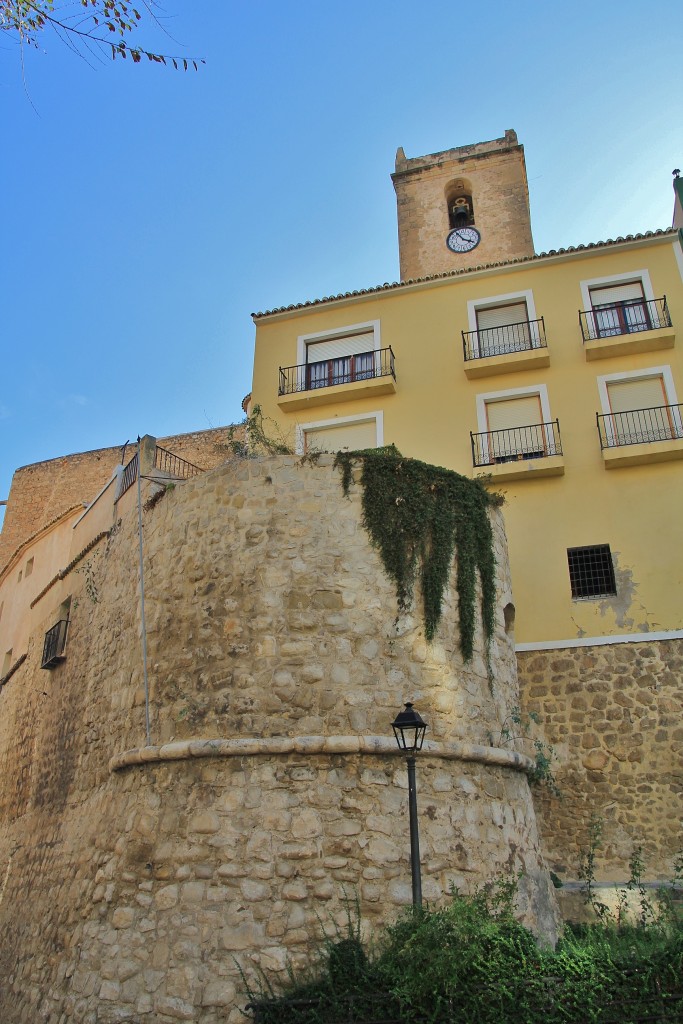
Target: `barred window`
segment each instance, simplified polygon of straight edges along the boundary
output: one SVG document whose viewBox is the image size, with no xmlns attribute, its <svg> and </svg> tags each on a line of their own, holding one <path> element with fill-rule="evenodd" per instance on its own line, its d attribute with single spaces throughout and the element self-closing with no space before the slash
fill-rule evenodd
<svg viewBox="0 0 683 1024">
<path fill-rule="evenodd" d="M 601 597 L 613 595 L 617 593 L 614 569 L 609 545 L 598 545 L 568 549 L 567 553 L 571 588 L 573 598 Z"/>
</svg>

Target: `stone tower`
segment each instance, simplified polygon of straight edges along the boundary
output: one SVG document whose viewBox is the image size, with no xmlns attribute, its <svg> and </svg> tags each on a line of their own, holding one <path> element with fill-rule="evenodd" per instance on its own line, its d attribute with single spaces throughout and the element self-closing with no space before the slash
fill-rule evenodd
<svg viewBox="0 0 683 1024">
<path fill-rule="evenodd" d="M 391 733 L 391 722 L 404 701 L 414 698 L 430 727 L 418 770 L 423 894 L 433 905 L 447 900 L 452 886 L 469 890 L 502 873 L 524 872 L 518 899 L 521 918 L 552 942 L 558 930 L 554 892 L 542 855 L 527 773 L 534 765 L 504 735 L 509 709 L 519 702 L 510 614 L 510 580 L 502 514 L 490 509 L 496 570 L 495 627 L 489 650 L 478 615 L 471 661 L 460 655 L 456 581 L 447 587 L 437 638 L 426 643 L 420 603 L 397 619 L 396 592 L 362 524 L 362 484 L 352 479 L 347 499 L 332 455 L 321 455 L 314 465 L 291 456 L 231 461 L 162 492 L 147 478 L 142 485 L 151 744 L 146 743 L 138 588 L 139 549 L 136 487 L 117 501 L 116 525 L 87 548 L 88 581 L 75 561 L 40 598 L 45 619 L 30 641 L 26 655 L 0 697 L 0 1022 L 89 1023 L 192 1021 L 196 1024 L 244 1024 L 245 982 L 260 968 L 276 979 L 310 958 L 328 921 L 344 929 L 351 898 L 369 935 L 411 902 L 405 765 Z M 66 656 L 48 675 L 41 668 L 44 631 L 67 592 L 72 596 Z M 84 518 L 100 529 L 104 496 Z"/>
<path fill-rule="evenodd" d="M 523 146 L 518 144 L 516 132 L 509 129 L 502 138 L 456 148 L 430 155 L 407 159 L 402 147 L 397 150 L 395 172 L 392 176 L 397 200 L 401 281 L 460 269 L 517 259 L 533 255 L 528 189 Z"/>
</svg>

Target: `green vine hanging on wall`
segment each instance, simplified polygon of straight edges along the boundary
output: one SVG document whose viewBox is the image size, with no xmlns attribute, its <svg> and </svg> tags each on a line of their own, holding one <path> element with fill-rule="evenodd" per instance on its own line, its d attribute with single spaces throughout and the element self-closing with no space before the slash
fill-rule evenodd
<svg viewBox="0 0 683 1024">
<path fill-rule="evenodd" d="M 475 631 L 475 602 L 477 573 L 481 583 L 481 611 L 484 634 L 488 643 L 494 633 L 495 559 L 488 509 L 502 503 L 501 497 L 488 491 L 482 483 L 448 470 L 403 457 L 393 445 L 382 449 L 337 453 L 334 465 L 341 470 L 344 493 L 348 495 L 354 463 L 362 463 L 362 498 L 363 524 L 380 556 L 386 571 L 395 584 L 399 611 L 406 612 L 412 599 L 416 576 L 420 570 L 426 640 L 432 641 L 441 618 L 443 595 L 449 579 L 454 553 L 456 558 L 456 586 L 459 602 L 460 650 L 466 662 L 472 659 Z"/>
</svg>

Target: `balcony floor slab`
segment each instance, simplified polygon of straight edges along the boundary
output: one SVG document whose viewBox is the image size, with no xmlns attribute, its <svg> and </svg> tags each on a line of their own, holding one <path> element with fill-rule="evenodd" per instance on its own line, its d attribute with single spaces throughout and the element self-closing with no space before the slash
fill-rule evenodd
<svg viewBox="0 0 683 1024">
<path fill-rule="evenodd" d="M 584 342 L 585 359 L 589 361 L 631 354 L 642 353 L 666 349 L 674 347 L 675 341 L 675 333 L 673 327 L 665 328 L 591 340 Z"/>
<path fill-rule="evenodd" d="M 465 373 L 468 379 L 473 379 L 546 367 L 550 364 L 550 356 L 547 348 L 543 348 L 507 353 L 465 361 Z"/>
<path fill-rule="evenodd" d="M 605 469 L 610 469 L 683 459 L 683 438 L 677 438 L 669 441 L 650 442 L 638 444 L 617 446 L 610 448 L 606 448 L 602 451 Z"/>
<path fill-rule="evenodd" d="M 530 459 L 520 459 L 515 461 L 476 467 L 475 474 L 485 476 L 496 482 L 564 475 L 564 457 L 559 455 Z"/>
<path fill-rule="evenodd" d="M 296 410 L 334 404 L 366 397 L 396 393 L 396 383 L 393 377 L 389 376 L 373 378 L 320 388 L 278 396 L 278 406 L 284 411 Z"/>
</svg>

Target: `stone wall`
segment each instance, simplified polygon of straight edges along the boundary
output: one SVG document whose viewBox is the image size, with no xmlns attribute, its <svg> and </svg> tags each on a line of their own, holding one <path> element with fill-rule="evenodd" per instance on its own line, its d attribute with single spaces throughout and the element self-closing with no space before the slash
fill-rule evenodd
<svg viewBox="0 0 683 1024">
<path fill-rule="evenodd" d="M 550 938 L 556 927 L 555 905 L 542 859 L 523 757 L 502 747 L 499 737 L 508 707 L 518 700 L 514 656 L 502 609 L 511 599 L 502 518 L 493 514 L 499 576 L 490 683 L 479 633 L 473 663 L 464 666 L 458 651 L 455 597 L 449 592 L 436 641 L 426 646 L 419 612 L 396 619 L 395 595 L 360 523 L 359 487 L 346 500 L 329 456 L 314 467 L 291 457 L 228 464 L 177 485 L 145 512 L 144 547 L 152 744 L 146 746 L 135 517 L 131 510 L 92 552 L 88 590 L 82 573 L 70 576 L 72 611 L 66 661 L 48 673 L 37 669 L 42 636 L 32 637 L 27 659 L 0 693 L 0 1019 L 7 1024 L 195 1021 L 204 1024 L 241 1021 L 246 994 L 235 960 L 250 977 L 259 966 L 277 979 L 290 959 L 307 958 L 322 923 L 344 923 L 348 899 L 358 899 L 364 930 L 396 915 L 411 900 L 405 766 L 390 742 L 390 723 L 404 700 L 414 699 L 431 729 L 417 769 L 424 893 L 430 901 L 441 900 L 452 882 L 467 889 L 502 871 L 526 871 L 519 902 L 523 919 Z"/>
<path fill-rule="evenodd" d="M 18 469 L 14 473 L 0 539 L 0 570 L 20 545 L 37 531 L 76 504 L 90 502 L 111 477 L 116 466 L 122 461 L 122 445 L 79 453 L 32 464 Z M 222 427 L 157 439 L 158 443 L 175 454 L 206 469 L 215 467 L 230 454 L 227 444 L 228 427 Z M 124 460 L 128 462 L 135 452 L 135 442 L 126 448 Z"/>
<path fill-rule="evenodd" d="M 518 653 L 518 670 L 525 711 L 537 711 L 546 740 L 557 748 L 556 774 L 561 794 L 559 799 L 544 791 L 537 792 L 535 800 L 549 866 L 564 880 L 576 881 L 581 851 L 587 849 L 590 818 L 594 815 L 604 822 L 603 846 L 598 855 L 597 879 L 622 883 L 628 879 L 628 859 L 636 846 L 642 846 L 648 880 L 671 880 L 675 855 L 682 853 L 681 798 L 683 791 L 683 723 L 680 716 L 683 697 L 683 640 L 651 641 Z"/>
</svg>

